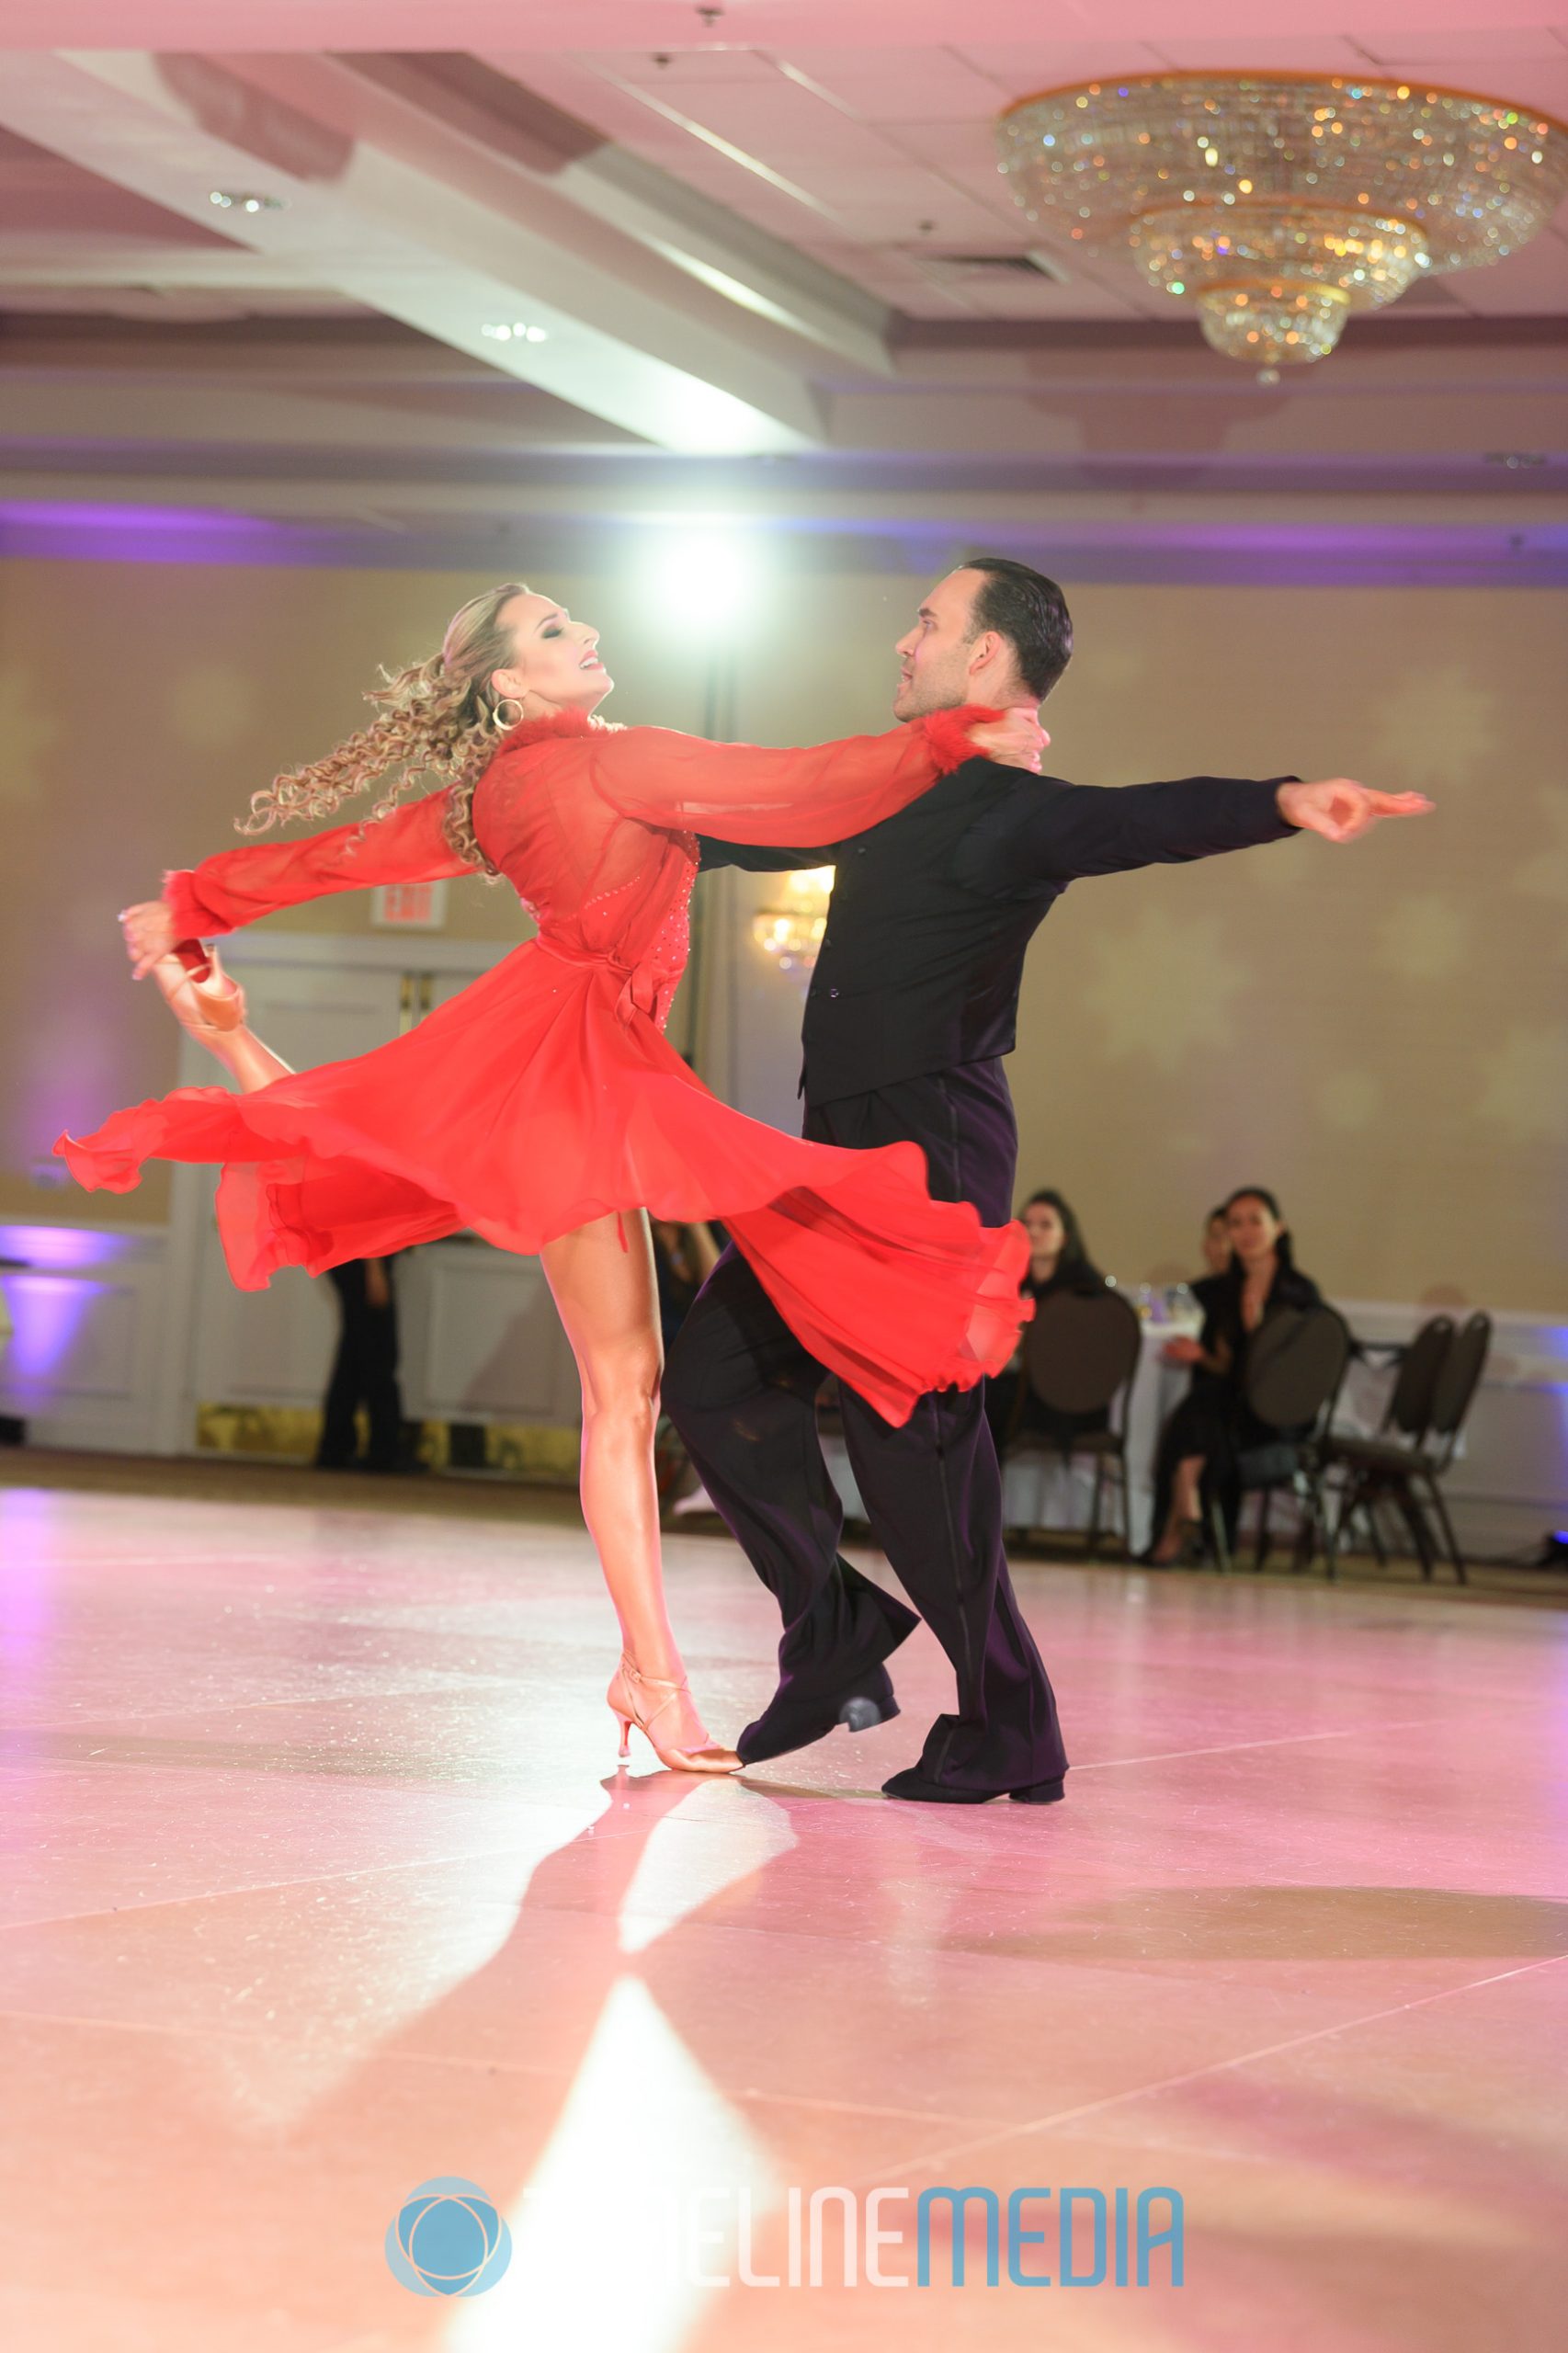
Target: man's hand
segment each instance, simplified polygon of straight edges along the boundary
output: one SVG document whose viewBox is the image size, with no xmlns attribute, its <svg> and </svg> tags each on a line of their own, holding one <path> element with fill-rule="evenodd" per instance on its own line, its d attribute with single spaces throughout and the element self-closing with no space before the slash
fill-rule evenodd
<svg viewBox="0 0 1568 2353">
<path fill-rule="evenodd" d="M 1040 772 L 1040 755 L 1051 740 L 1039 723 L 1037 705 L 1022 705 L 1010 708 L 999 721 L 978 724 L 969 731 L 969 739 L 977 751 L 998 764 L 1014 766 Z"/>
<path fill-rule="evenodd" d="M 134 979 L 141 980 L 165 956 L 172 952 L 176 944 L 171 910 L 162 899 L 148 903 L 139 903 L 120 912 L 119 918 L 121 924 L 127 952 L 132 962 Z"/>
<path fill-rule="evenodd" d="M 1281 784 L 1275 798 L 1281 815 L 1289 824 L 1318 834 L 1331 842 L 1343 843 L 1356 839 L 1385 818 L 1419 815 L 1431 812 L 1433 802 L 1418 791 L 1394 794 L 1375 790 L 1346 778 L 1323 781 Z"/>
</svg>

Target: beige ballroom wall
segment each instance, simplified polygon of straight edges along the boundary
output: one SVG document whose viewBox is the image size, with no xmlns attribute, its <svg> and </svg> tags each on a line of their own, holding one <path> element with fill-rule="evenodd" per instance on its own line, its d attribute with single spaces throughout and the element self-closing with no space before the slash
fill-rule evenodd
<svg viewBox="0 0 1568 2353">
<path fill-rule="evenodd" d="M 1047 712 L 1055 773 L 1104 784 L 1196 772 L 1347 774 L 1434 794 L 1439 813 L 1341 852 L 1307 840 L 1200 866 L 1078 883 L 1054 913 L 1030 955 L 1013 1082 L 1020 1113 L 1022 1184 L 1059 1183 L 1077 1203 L 1099 1261 L 1129 1281 L 1189 1269 L 1201 1211 L 1235 1181 L 1271 1183 L 1285 1198 L 1302 1262 L 1338 1296 L 1401 1300 L 1442 1293 L 1525 1311 L 1568 1311 L 1562 1238 L 1568 1188 L 1568 779 L 1567 597 L 1546 590 L 1070 587 L 1080 652 Z M 126 982 L 113 915 L 173 865 L 229 844 L 233 813 L 276 768 L 315 755 L 357 721 L 376 665 L 425 652 L 451 608 L 483 582 L 465 575 L 14 561 L 0 564 L 0 791 L 11 857 L 0 965 L 8 1017 L 0 1038 L 0 1213 L 163 1215 L 161 1177 L 120 1203 L 40 1189 L 29 1176 L 57 1131 L 172 1082 L 175 1041 L 161 1004 Z M 797 742 L 885 723 L 894 639 L 918 598 L 912 577 L 780 573 L 748 620 L 736 679 L 736 733 Z M 699 725 L 706 645 L 676 610 L 654 625 L 631 572 L 619 578 L 541 583 L 603 625 L 621 717 Z M 453 887 L 451 931 L 472 938 L 521 936 L 506 897 L 479 882 Z M 278 920 L 321 930 L 363 929 L 365 902 L 344 897 Z M 736 961 L 748 991 L 788 988 L 748 946 Z"/>
</svg>

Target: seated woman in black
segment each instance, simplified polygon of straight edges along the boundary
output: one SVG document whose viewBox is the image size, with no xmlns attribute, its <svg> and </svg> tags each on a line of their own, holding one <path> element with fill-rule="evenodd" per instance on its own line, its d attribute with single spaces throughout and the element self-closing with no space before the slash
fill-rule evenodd
<svg viewBox="0 0 1568 2353">
<path fill-rule="evenodd" d="M 1187 1287 L 1206 1321 L 1215 1314 L 1225 1287 L 1233 1257 L 1226 1206 L 1221 1202 L 1207 1213 L 1199 1246 L 1206 1271 Z M 1206 1366 L 1200 1354 L 1201 1345 L 1185 1336 L 1169 1340 L 1161 1350 L 1163 1360 L 1171 1365 L 1191 1365 L 1189 1395 L 1221 1383 L 1221 1376 Z M 1163 1439 L 1155 1460 L 1152 1527 L 1163 1532 L 1170 1520 L 1175 1464 Z"/>
<path fill-rule="evenodd" d="M 1244 1401 L 1249 1339 L 1271 1314 L 1320 1304 L 1318 1287 L 1296 1269 L 1278 1201 L 1266 1188 L 1246 1186 L 1232 1195 L 1224 1206 L 1232 1260 L 1227 1271 L 1197 1286 L 1206 1313 L 1199 1338 L 1172 1340 L 1165 1352 L 1167 1359 L 1195 1367 L 1194 1387 L 1165 1425 L 1156 1468 L 1156 1492 L 1170 1495 L 1163 1529 L 1146 1558 L 1157 1566 L 1202 1554 L 1202 1499 L 1205 1486 L 1224 1488 L 1239 1452 L 1280 1435 L 1256 1420 Z"/>
<path fill-rule="evenodd" d="M 1078 1220 L 1061 1192 L 1046 1188 L 1032 1194 L 1018 1213 L 1030 1239 L 1030 1262 L 1021 1290 L 1039 1302 L 1061 1290 L 1091 1290 L 1104 1287 L 1105 1278 L 1088 1258 Z M 1034 1393 L 1019 1354 L 1003 1373 L 986 1381 L 986 1412 L 999 1459 L 1022 1434 L 1036 1436 L 1066 1450 L 1076 1434 L 1108 1427 L 1106 1411 L 1074 1415 L 1051 1409 Z"/>
</svg>

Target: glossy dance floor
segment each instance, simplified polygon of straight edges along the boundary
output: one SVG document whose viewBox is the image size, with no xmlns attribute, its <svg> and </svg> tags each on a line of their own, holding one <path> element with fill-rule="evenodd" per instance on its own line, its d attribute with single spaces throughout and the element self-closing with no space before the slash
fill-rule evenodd
<svg viewBox="0 0 1568 2353">
<path fill-rule="evenodd" d="M 583 1535 L 550 1520 L 372 1512 L 369 1489 L 324 1488 L 334 1506 L 0 1490 L 5 1924 L 0 1929 L 0 2341 L 10 2353 L 379 2353 L 379 2348 L 723 2353 L 855 2347 L 1441 2353 L 1560 2347 L 1568 2290 L 1564 2150 L 1568 2042 L 1568 1621 L 1560 1612 L 1395 1593 L 1032 1566 L 1019 1581 L 1059 1684 L 1075 1768 L 1061 1808 L 919 1809 L 876 1796 L 946 1693 L 939 1655 L 922 1632 L 902 1654 L 903 1721 L 724 1784 L 613 1768 L 610 1620 Z M 771 1608 L 725 1541 L 689 1536 L 671 1544 L 673 1603 L 714 1729 L 734 1730 L 767 1690 Z M 388 2268 L 387 2227 L 421 2183 L 473 2182 L 508 2218 L 511 2268 L 489 2293 L 458 2301 L 413 2293 Z M 970 2201 L 966 2285 L 955 2287 L 946 2205 L 930 2210 L 931 2286 L 876 2287 L 864 2279 L 868 2218 L 882 2278 L 915 2278 L 918 2192 L 942 2184 L 998 2193 L 1000 2284 L 986 2284 L 986 2204 Z M 1186 2222 L 1183 2284 L 1156 2247 L 1149 2286 L 1116 2285 L 1116 2190 L 1178 2192 Z M 858 2283 L 845 2286 L 844 2199 L 819 2201 L 820 2286 L 804 2221 L 790 2286 L 790 2209 L 831 2188 L 853 2194 Z M 1018 2266 L 1051 2287 L 1008 2282 L 1008 2195 L 1051 2189 L 1019 2209 Z M 1097 2189 L 1108 2222 L 1108 2279 L 1093 2285 Z M 1074 2222 L 1065 2285 L 1056 2213 L 1067 2188 Z"/>
</svg>

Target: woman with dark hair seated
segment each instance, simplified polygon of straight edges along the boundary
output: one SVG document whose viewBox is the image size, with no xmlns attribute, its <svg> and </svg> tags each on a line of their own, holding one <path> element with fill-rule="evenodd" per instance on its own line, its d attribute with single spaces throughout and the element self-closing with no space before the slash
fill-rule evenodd
<svg viewBox="0 0 1568 2353">
<path fill-rule="evenodd" d="M 1321 1292 L 1294 1265 L 1291 1242 L 1276 1199 L 1266 1188 L 1240 1188 L 1223 1205 L 1231 1256 L 1227 1270 L 1193 1286 L 1205 1310 L 1200 1337 L 1172 1339 L 1164 1352 L 1167 1361 L 1189 1364 L 1196 1370 L 1193 1388 L 1165 1426 L 1156 1469 L 1156 1507 L 1168 1495 L 1162 1531 L 1145 1559 L 1154 1566 L 1200 1557 L 1204 1549 L 1203 1495 L 1229 1483 L 1238 1453 L 1281 1435 L 1258 1422 L 1245 1404 L 1244 1392 L 1249 1342 L 1267 1319 L 1285 1309 L 1302 1310 L 1321 1303 Z"/>
<path fill-rule="evenodd" d="M 1030 1260 L 1020 1291 L 1038 1304 L 1059 1290 L 1092 1290 L 1103 1287 L 1106 1279 L 1089 1259 L 1077 1217 L 1060 1191 L 1044 1188 L 1031 1195 L 1018 1213 L 1030 1240 Z M 999 1459 L 1021 1435 L 1038 1436 L 1067 1451 L 1074 1436 L 1108 1426 L 1105 1409 L 1083 1415 L 1061 1412 L 1047 1406 L 1032 1390 L 1020 1353 L 1004 1372 L 986 1381 L 986 1413 Z"/>
</svg>

